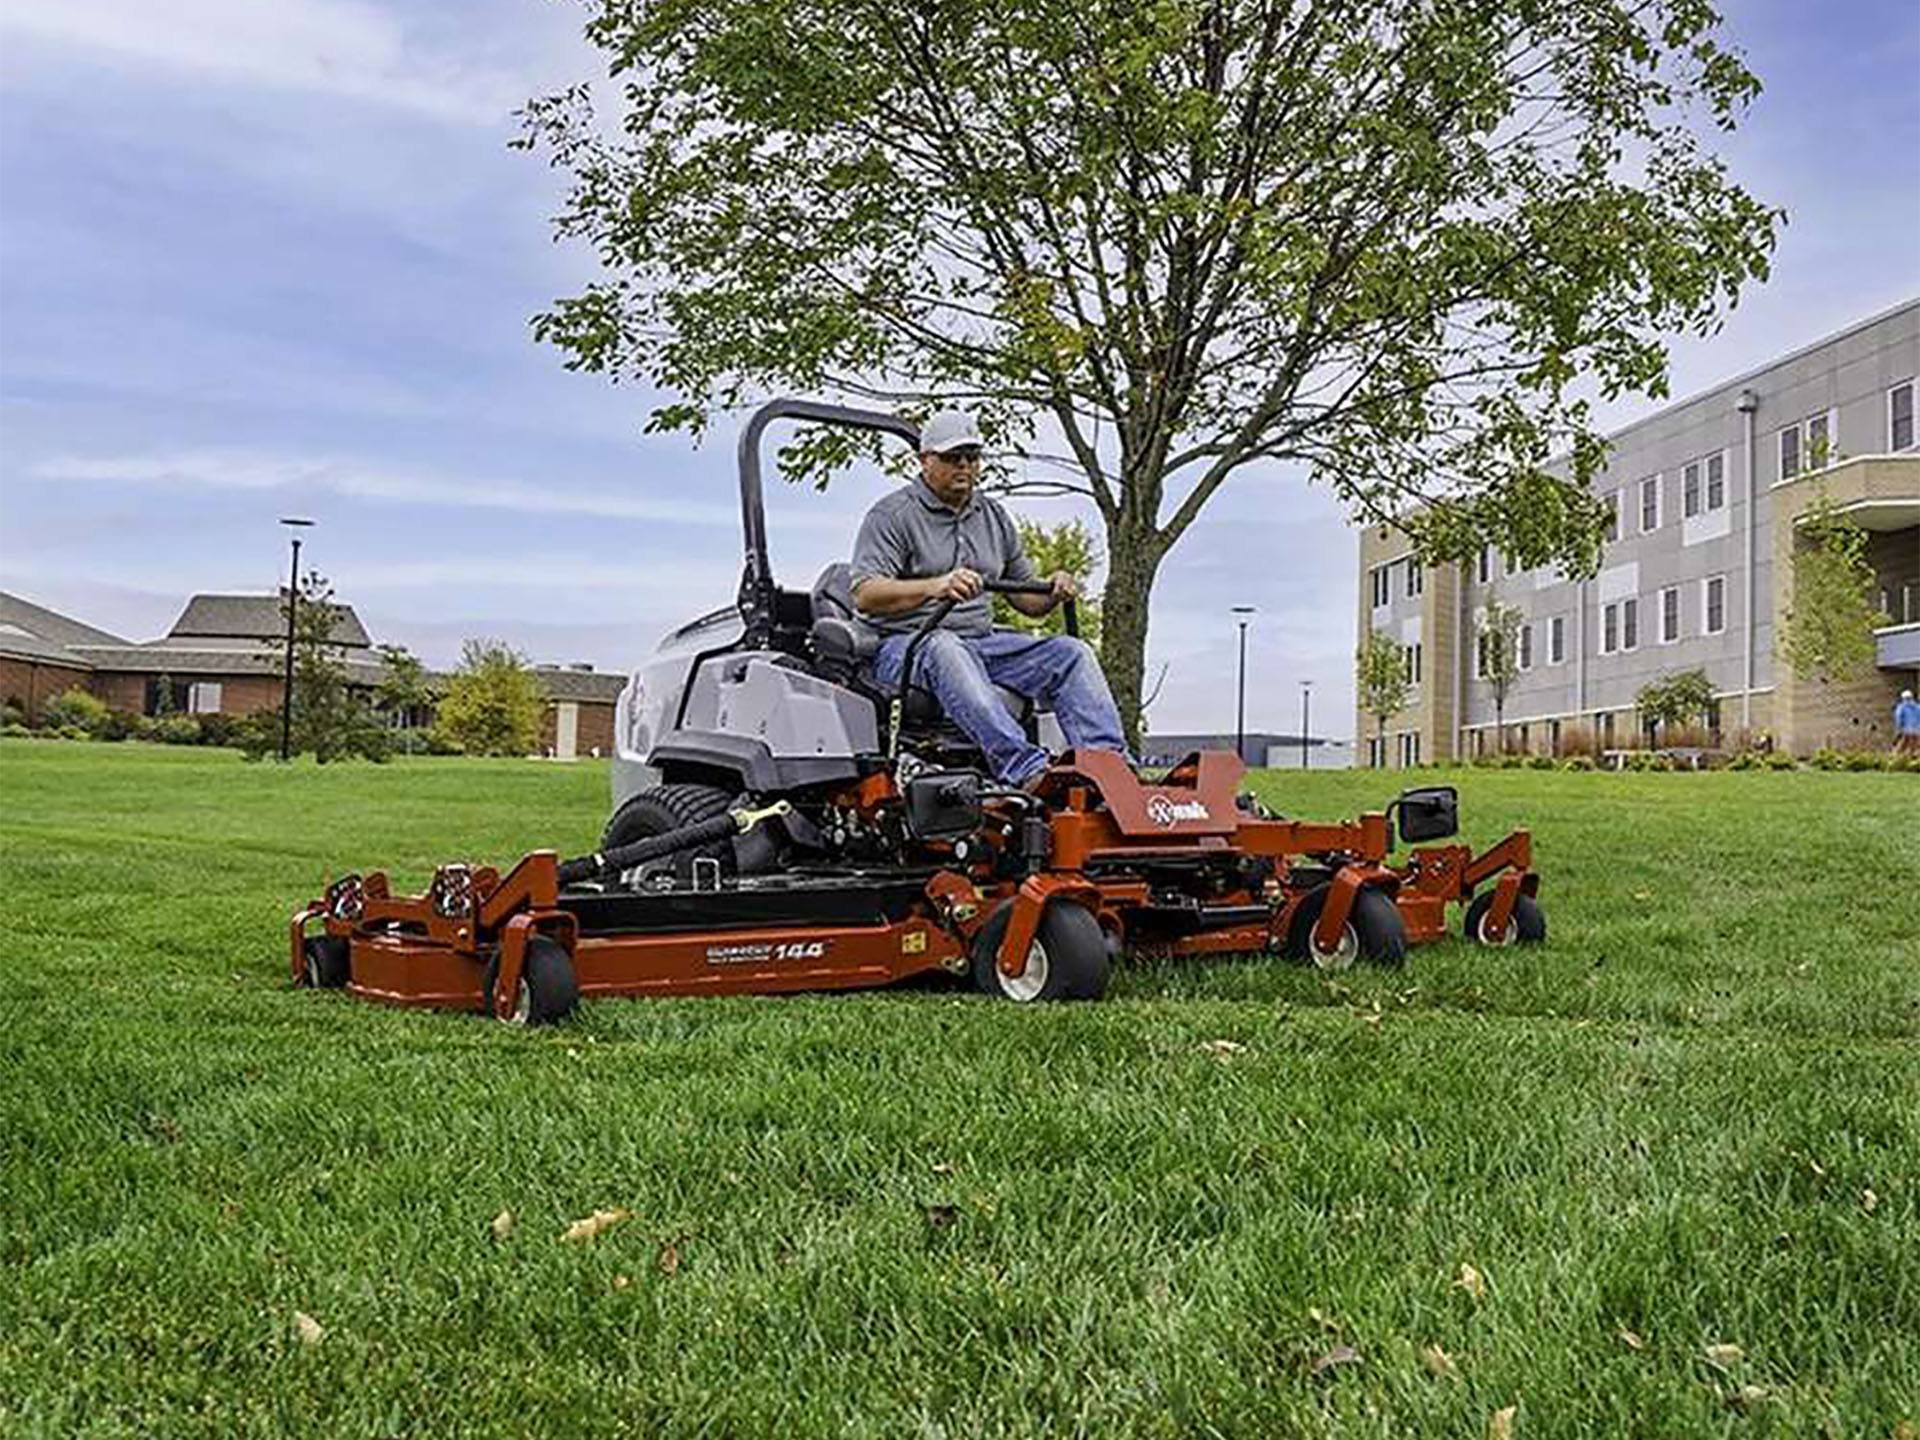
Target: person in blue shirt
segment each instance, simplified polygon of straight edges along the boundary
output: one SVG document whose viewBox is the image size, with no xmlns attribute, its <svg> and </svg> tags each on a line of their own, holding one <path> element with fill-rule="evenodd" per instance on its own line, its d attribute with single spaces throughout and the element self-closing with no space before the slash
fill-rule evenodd
<svg viewBox="0 0 1920 1440">
<path fill-rule="evenodd" d="M 1893 713 L 1896 736 L 1896 754 L 1920 754 L 1920 701 L 1916 701 L 1914 693 L 1910 688 L 1902 691 Z"/>
</svg>

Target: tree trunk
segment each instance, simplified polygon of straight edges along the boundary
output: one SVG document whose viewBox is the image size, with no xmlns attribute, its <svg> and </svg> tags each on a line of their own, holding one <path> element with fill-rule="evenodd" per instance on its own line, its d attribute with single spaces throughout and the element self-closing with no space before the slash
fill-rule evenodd
<svg viewBox="0 0 1920 1440">
<path fill-rule="evenodd" d="M 1163 551 L 1151 526 L 1123 513 L 1107 525 L 1108 574 L 1102 604 L 1102 634 L 1101 663 L 1118 708 L 1129 746 L 1138 754 L 1143 723 L 1141 707 L 1151 591 Z"/>
</svg>

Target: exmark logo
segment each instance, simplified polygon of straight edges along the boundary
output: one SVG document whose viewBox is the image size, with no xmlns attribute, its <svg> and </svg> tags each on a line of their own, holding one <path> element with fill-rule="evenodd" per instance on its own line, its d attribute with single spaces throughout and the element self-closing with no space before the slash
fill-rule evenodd
<svg viewBox="0 0 1920 1440">
<path fill-rule="evenodd" d="M 1207 821 L 1211 819 L 1210 813 L 1204 805 L 1197 801 L 1174 801 L 1165 795 L 1156 793 L 1148 799 L 1146 808 L 1149 817 L 1156 824 L 1167 827 L 1183 821 Z"/>
<path fill-rule="evenodd" d="M 822 940 L 807 942 L 754 943 L 709 946 L 706 952 L 707 964 L 716 965 L 747 964 L 770 961 L 818 960 L 824 957 L 833 942 Z"/>
</svg>

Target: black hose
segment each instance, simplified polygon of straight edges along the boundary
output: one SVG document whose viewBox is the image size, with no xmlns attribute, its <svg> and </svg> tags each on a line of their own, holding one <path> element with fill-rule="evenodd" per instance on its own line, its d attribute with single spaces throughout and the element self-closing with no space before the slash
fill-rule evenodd
<svg viewBox="0 0 1920 1440">
<path fill-rule="evenodd" d="M 558 868 L 559 881 L 564 886 L 614 875 L 652 860 L 727 839 L 739 831 L 739 822 L 730 811 L 685 827 L 628 843 L 603 852 L 562 862 Z"/>
</svg>

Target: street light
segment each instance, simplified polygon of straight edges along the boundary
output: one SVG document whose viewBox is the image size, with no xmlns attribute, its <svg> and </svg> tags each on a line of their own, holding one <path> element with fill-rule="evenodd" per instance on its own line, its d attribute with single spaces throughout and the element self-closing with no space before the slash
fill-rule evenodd
<svg viewBox="0 0 1920 1440">
<path fill-rule="evenodd" d="M 1312 681 L 1304 679 L 1301 683 L 1302 692 L 1301 765 L 1303 770 L 1309 769 L 1308 740 L 1310 729 L 1310 700 Z"/>
<path fill-rule="evenodd" d="M 280 759 L 284 762 L 290 759 L 290 732 L 293 695 L 295 618 L 298 594 L 298 569 L 301 544 L 300 529 L 313 526 L 316 522 L 310 519 L 298 517 L 282 517 L 278 523 L 290 528 L 292 554 L 288 597 L 283 688 L 283 718 Z"/>
<path fill-rule="evenodd" d="M 1239 632 L 1238 641 L 1239 651 L 1238 666 L 1236 740 L 1236 756 L 1244 762 L 1245 758 L 1244 733 L 1245 684 L 1246 668 L 1246 637 L 1249 620 L 1256 608 L 1249 605 L 1232 606 L 1232 612 L 1237 618 Z"/>
</svg>

